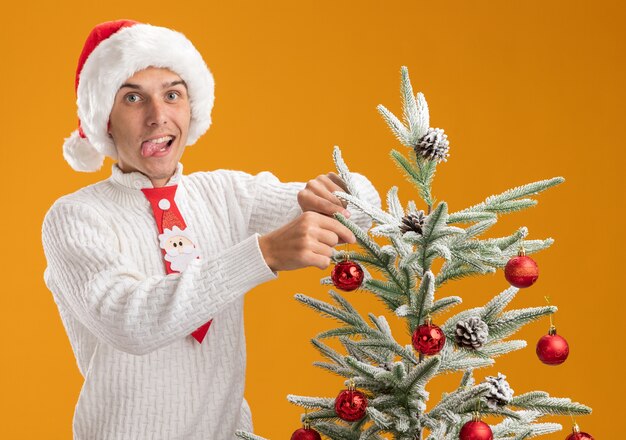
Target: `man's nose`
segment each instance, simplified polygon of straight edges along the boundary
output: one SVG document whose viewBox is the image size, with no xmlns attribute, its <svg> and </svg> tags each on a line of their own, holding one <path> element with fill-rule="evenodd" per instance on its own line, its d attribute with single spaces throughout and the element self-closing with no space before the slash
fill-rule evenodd
<svg viewBox="0 0 626 440">
<path fill-rule="evenodd" d="M 147 125 L 152 126 L 158 126 L 162 125 L 167 124 L 167 113 L 166 104 L 162 101 L 155 99 L 151 99 L 148 106 L 147 117 Z"/>
</svg>

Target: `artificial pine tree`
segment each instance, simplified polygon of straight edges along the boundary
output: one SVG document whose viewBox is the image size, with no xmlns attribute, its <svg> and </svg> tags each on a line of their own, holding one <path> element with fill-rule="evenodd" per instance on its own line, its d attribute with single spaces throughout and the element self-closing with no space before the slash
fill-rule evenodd
<svg viewBox="0 0 626 440">
<path fill-rule="evenodd" d="M 325 316 L 335 318 L 342 325 L 317 335 L 311 342 L 328 361 L 314 364 L 345 378 L 348 388 L 336 398 L 288 396 L 289 401 L 308 410 L 303 420 L 308 428 L 334 440 L 358 440 L 391 438 L 400 440 L 448 440 L 483 438 L 521 440 L 562 430 L 561 424 L 536 422 L 543 416 L 554 414 L 582 415 L 591 413 L 591 408 L 564 398 L 556 398 L 543 391 L 534 391 L 515 396 L 504 375 L 489 377 L 479 383 L 475 382 L 473 370 L 495 364 L 494 358 L 527 346 L 525 341 L 507 339 L 524 325 L 558 310 L 553 305 L 504 311 L 520 289 L 512 285 L 482 307 L 461 311 L 438 326 L 434 324 L 438 315 L 463 301 L 457 296 L 436 298 L 437 289 L 446 283 L 470 276 L 493 273 L 518 255 L 519 250 L 531 254 L 549 247 L 554 240 L 525 240 L 528 232 L 525 226 L 508 236 L 497 238 L 478 238 L 496 223 L 499 215 L 521 210 L 537 204 L 529 197 L 564 181 L 561 177 L 530 183 L 487 198 L 484 202 L 450 214 L 446 202 L 433 199 L 431 188 L 437 165 L 448 158 L 449 142 L 442 129 L 430 128 L 427 102 L 421 93 L 413 94 L 407 69 L 401 69 L 401 89 L 404 123 L 382 105 L 377 108 L 401 144 L 409 148 L 408 156 L 394 150 L 390 156 L 418 191 L 424 205 L 422 210 L 411 200 L 404 209 L 394 186 L 387 194 L 387 212 L 362 200 L 337 147 L 334 152 L 334 162 L 350 193 L 336 193 L 339 197 L 370 216 L 375 226 L 366 232 L 339 214 L 335 217 L 354 233 L 362 250 L 337 253 L 335 262 L 352 261 L 368 268 L 360 289 L 374 294 L 386 305 L 391 314 L 406 320 L 407 333 L 394 337 L 385 317 L 368 314 L 368 321 L 341 295 L 331 290 L 330 294 L 336 306 L 298 293 L 296 299 Z M 428 383 L 435 375 L 462 372 L 459 388 L 443 395 L 438 403 L 429 402 Z M 342 354 L 321 342 L 330 337 L 338 338 L 348 354 Z M 503 420 L 491 427 L 479 420 L 477 413 L 499 417 Z M 263 438 L 248 433 L 238 432 L 240 438 L 259 440 Z M 443 259 L 441 269 L 434 274 L 433 261 Z M 371 237 L 383 237 L 390 243 L 381 246 Z M 325 278 L 323 284 L 332 284 L 332 279 Z M 352 408 L 349 400 L 356 399 Z"/>
</svg>

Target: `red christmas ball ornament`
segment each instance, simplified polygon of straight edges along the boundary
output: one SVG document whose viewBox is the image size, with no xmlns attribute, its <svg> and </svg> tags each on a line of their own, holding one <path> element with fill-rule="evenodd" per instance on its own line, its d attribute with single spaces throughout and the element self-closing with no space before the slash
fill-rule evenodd
<svg viewBox="0 0 626 440">
<path fill-rule="evenodd" d="M 362 392 L 355 390 L 353 385 L 351 384 L 348 389 L 341 391 L 335 399 L 335 411 L 340 419 L 351 422 L 362 419 L 365 415 L 368 404 L 367 397 Z"/>
<path fill-rule="evenodd" d="M 345 291 L 352 291 L 360 287 L 364 278 L 364 274 L 363 270 L 359 264 L 353 261 L 348 260 L 337 263 L 333 269 L 331 275 L 332 283 L 339 289 Z"/>
<path fill-rule="evenodd" d="M 291 437 L 291 440 L 321 440 L 321 437 L 319 433 L 313 429 L 305 427 L 295 430 Z"/>
<path fill-rule="evenodd" d="M 573 432 L 565 439 L 568 440 L 594 440 L 594 439 L 590 434 L 583 432 L 581 432 L 577 424 L 575 424 L 573 428 Z"/>
<path fill-rule="evenodd" d="M 556 327 L 551 326 L 548 335 L 544 335 L 538 342 L 536 348 L 536 352 L 539 359 L 546 365 L 558 365 L 563 363 L 567 358 L 569 354 L 569 347 L 567 341 L 562 337 L 556 334 Z"/>
<path fill-rule="evenodd" d="M 473 420 L 464 424 L 460 432 L 459 439 L 462 440 L 493 440 L 493 434 L 491 428 L 485 423 L 479 420 Z"/>
<path fill-rule="evenodd" d="M 435 355 L 445 346 L 446 337 L 441 328 L 433 324 L 429 318 L 427 318 L 426 322 L 416 328 L 412 336 L 412 343 L 415 350 L 425 355 Z"/>
<path fill-rule="evenodd" d="M 594 438 L 589 434 L 584 432 L 580 432 L 578 433 L 574 433 L 569 435 L 566 439 L 567 440 L 594 440 Z"/>
<path fill-rule="evenodd" d="M 517 257 L 511 258 L 507 263 L 504 270 L 505 278 L 512 286 L 520 288 L 526 288 L 535 283 L 538 278 L 539 274 L 538 266 L 534 260 L 526 256 L 523 247 L 519 252 Z"/>
</svg>

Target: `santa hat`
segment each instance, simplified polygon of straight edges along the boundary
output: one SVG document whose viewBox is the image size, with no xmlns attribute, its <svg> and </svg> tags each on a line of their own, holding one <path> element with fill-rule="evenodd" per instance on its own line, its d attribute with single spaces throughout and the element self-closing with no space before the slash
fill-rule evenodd
<svg viewBox="0 0 626 440">
<path fill-rule="evenodd" d="M 159 27 L 128 20 L 118 20 L 99 24 L 89 34 L 79 59 L 75 83 L 77 99 L 79 126 L 65 141 L 63 148 L 63 156 L 74 170 L 92 172 L 101 168 L 105 156 L 117 158 L 116 148 L 108 133 L 108 121 L 117 91 L 123 83 L 137 72 L 148 67 L 166 68 L 176 73 L 185 81 L 189 93 L 191 116 L 187 145 L 193 145 L 211 124 L 211 112 L 214 100 L 214 80 L 201 55 L 183 34 L 163 27 Z"/>
</svg>

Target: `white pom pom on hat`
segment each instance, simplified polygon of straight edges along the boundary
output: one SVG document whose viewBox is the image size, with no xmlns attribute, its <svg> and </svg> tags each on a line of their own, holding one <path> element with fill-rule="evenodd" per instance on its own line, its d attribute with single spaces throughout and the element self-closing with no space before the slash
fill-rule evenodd
<svg viewBox="0 0 626 440">
<path fill-rule="evenodd" d="M 201 55 L 184 35 L 167 28 L 143 24 L 130 20 L 118 20 L 99 24 L 90 32 L 79 58 L 75 84 L 77 97 L 79 128 L 66 139 L 63 148 L 63 156 L 75 171 L 93 172 L 101 168 L 105 156 L 117 158 L 116 149 L 108 133 L 107 127 L 115 96 L 120 86 L 137 72 L 149 67 L 166 68 L 176 73 L 185 81 L 189 93 L 191 116 L 187 145 L 193 145 L 211 126 L 211 113 L 214 101 L 214 80 Z"/>
</svg>

